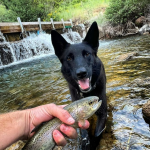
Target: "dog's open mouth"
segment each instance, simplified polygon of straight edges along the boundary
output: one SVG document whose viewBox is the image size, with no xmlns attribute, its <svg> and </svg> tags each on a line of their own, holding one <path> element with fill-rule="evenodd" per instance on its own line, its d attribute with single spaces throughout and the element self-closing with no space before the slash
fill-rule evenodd
<svg viewBox="0 0 150 150">
<path fill-rule="evenodd" d="M 82 92 L 89 92 L 91 89 L 91 79 L 89 78 L 86 78 L 78 80 L 79 87 Z"/>
</svg>

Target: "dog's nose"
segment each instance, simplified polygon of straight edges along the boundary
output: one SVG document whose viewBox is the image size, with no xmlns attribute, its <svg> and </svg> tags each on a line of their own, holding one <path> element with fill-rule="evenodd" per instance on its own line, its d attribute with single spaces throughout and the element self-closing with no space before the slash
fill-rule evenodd
<svg viewBox="0 0 150 150">
<path fill-rule="evenodd" d="M 82 79 L 86 77 L 87 73 L 86 68 L 82 67 L 76 70 L 76 74 L 79 79 Z"/>
</svg>

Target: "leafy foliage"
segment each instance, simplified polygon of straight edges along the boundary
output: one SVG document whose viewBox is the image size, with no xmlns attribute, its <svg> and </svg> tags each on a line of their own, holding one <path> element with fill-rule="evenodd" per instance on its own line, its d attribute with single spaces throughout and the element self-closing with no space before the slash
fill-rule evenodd
<svg viewBox="0 0 150 150">
<path fill-rule="evenodd" d="M 35 2 L 32 0 L 12 0 L 14 1 L 6 0 L 1 0 L 3 5 L 5 6 L 7 10 L 6 13 L 6 17 L 3 17 L 1 14 L 0 17 L 1 21 L 16 21 L 17 17 L 20 17 L 22 21 L 26 21 L 26 22 L 30 21 L 34 21 L 38 19 L 36 18 L 40 18 L 39 17 L 43 19 L 46 16 L 45 11 L 43 8 L 44 8 L 44 5 L 40 3 L 36 2 Z M 12 14 L 10 15 L 9 11 L 11 11 Z"/>
<path fill-rule="evenodd" d="M 133 21 L 139 17 L 145 14 L 142 13 L 144 13 L 144 9 L 149 0 L 143 0 L 145 1 L 139 0 L 111 0 L 109 7 L 107 7 L 106 12 L 106 18 L 113 24 L 123 24 L 127 22 L 129 20 Z"/>
<path fill-rule="evenodd" d="M 16 18 L 14 16 L 14 12 L 10 10 L 7 10 L 5 6 L 4 5 L 0 5 L 0 22 L 6 21 L 5 22 L 15 21 Z"/>
<path fill-rule="evenodd" d="M 41 18 L 43 20 L 47 19 L 45 20 L 49 21 L 50 18 L 53 18 L 55 20 L 60 20 L 59 14 L 58 12 L 63 12 L 70 4 L 74 6 L 81 2 L 80 0 L 0 0 L 0 21 L 3 22 L 10 22 L 17 21 L 17 17 L 21 17 L 21 21 L 37 21 L 37 18 Z M 86 0 L 82 0 L 83 1 L 87 1 Z M 57 13 L 57 16 L 56 14 Z"/>
<path fill-rule="evenodd" d="M 149 0 L 117 0 L 63 0 L 0 0 L 0 21 L 3 22 L 12 22 L 17 21 L 17 17 L 21 17 L 21 21 L 37 21 L 37 18 L 41 18 L 44 21 L 49 21 L 51 17 L 52 18 L 57 21 L 62 19 L 67 20 L 72 18 L 73 19 L 78 20 L 80 17 L 80 21 L 84 20 L 88 20 L 92 18 L 98 17 L 99 22 L 106 22 L 106 20 L 106 19 L 111 22 L 113 24 L 123 24 L 127 22 L 127 20 L 131 20 L 133 21 L 144 13 L 144 9 Z M 101 12 L 101 8 L 106 8 L 104 7 L 108 8 L 106 10 L 105 16 L 104 17 L 102 10 Z M 95 10 L 96 8 L 98 13 L 99 10 L 99 14 L 93 14 L 96 12 Z M 107 7 L 108 5 L 109 3 L 109 7 Z"/>
</svg>

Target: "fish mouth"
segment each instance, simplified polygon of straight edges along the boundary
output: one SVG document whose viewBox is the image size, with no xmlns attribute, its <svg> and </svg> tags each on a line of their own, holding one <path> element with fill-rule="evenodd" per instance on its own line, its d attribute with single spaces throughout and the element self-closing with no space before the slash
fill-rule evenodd
<svg viewBox="0 0 150 150">
<path fill-rule="evenodd" d="M 87 92 L 91 91 L 92 87 L 91 86 L 91 77 L 89 78 L 84 78 L 77 81 L 78 84 L 81 91 L 81 92 L 85 93 L 89 93 Z"/>
<path fill-rule="evenodd" d="M 89 104 L 94 110 L 96 110 L 101 106 L 102 102 L 102 100 L 99 100 L 99 98 L 95 96 L 94 95 L 93 101 L 90 101 Z"/>
</svg>

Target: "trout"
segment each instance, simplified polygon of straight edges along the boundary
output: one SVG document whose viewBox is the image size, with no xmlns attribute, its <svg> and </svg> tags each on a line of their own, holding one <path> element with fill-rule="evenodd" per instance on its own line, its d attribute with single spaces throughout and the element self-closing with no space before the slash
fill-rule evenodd
<svg viewBox="0 0 150 150">
<path fill-rule="evenodd" d="M 59 118 L 55 118 L 45 123 L 33 136 L 25 146 L 23 149 L 24 150 L 52 150 L 55 146 L 56 143 L 54 142 L 52 134 L 55 129 L 56 129 L 60 131 L 60 126 L 63 122 L 58 119 Z M 87 119 L 93 115 L 98 109 L 101 105 L 102 101 L 100 100 L 99 102 L 99 98 L 95 96 L 92 96 L 88 97 L 75 101 L 68 105 L 64 107 L 65 111 L 66 109 L 74 119 L 75 121 L 75 126 L 72 126 L 77 128 L 78 127 L 77 122 L 79 121 L 83 121 L 86 119 Z"/>
</svg>

